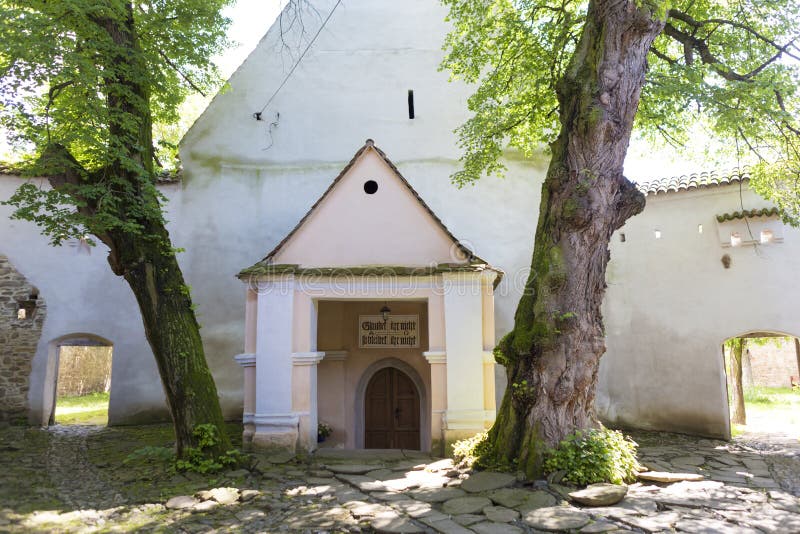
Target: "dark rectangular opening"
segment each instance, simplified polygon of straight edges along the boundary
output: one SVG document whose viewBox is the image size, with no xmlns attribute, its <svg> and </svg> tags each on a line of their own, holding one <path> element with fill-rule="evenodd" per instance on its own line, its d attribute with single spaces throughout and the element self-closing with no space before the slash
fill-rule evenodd
<svg viewBox="0 0 800 534">
<path fill-rule="evenodd" d="M 409 119 L 414 119 L 415 117 L 414 100 L 414 94 L 413 90 L 408 90 L 408 113 Z"/>
</svg>

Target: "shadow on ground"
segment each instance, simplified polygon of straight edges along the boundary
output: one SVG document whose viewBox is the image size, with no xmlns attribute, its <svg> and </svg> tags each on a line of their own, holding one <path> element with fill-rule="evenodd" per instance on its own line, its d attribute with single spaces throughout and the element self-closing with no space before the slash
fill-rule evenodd
<svg viewBox="0 0 800 534">
<path fill-rule="evenodd" d="M 640 445 L 640 460 L 653 470 L 703 475 L 702 481 L 665 484 L 646 482 L 631 485 L 623 502 L 606 506 L 586 507 L 569 502 L 568 488 L 543 481 L 520 482 L 511 474 L 482 474 L 478 477 L 446 460 L 437 461 L 419 453 L 324 451 L 302 460 L 285 455 L 254 455 L 254 467 L 208 475 L 175 473 L 159 451 L 172 446 L 172 431 L 168 425 L 128 427 L 53 427 L 47 430 L 8 426 L 0 428 L 0 532 L 213 532 L 444 532 L 448 533 L 601 532 L 619 530 L 641 532 L 800 532 L 800 448 L 796 439 L 764 441 L 751 434 L 726 442 L 663 433 L 635 432 L 633 436 Z M 230 425 L 230 436 L 241 436 L 241 426 Z"/>
</svg>

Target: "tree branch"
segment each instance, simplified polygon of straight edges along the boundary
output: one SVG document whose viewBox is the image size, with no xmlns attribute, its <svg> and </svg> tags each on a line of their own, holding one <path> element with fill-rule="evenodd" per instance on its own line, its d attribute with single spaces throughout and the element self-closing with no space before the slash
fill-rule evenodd
<svg viewBox="0 0 800 534">
<path fill-rule="evenodd" d="M 711 24 L 724 25 L 743 30 L 782 53 L 786 54 L 790 57 L 800 60 L 800 56 L 797 56 L 788 52 L 789 48 L 794 47 L 795 38 L 785 45 L 781 46 L 773 40 L 762 34 L 745 24 L 730 20 L 717 18 L 702 20 L 697 20 L 686 13 L 675 9 L 670 9 L 667 17 L 679 20 L 691 26 L 697 30 L 704 26 Z"/>
<path fill-rule="evenodd" d="M 208 96 L 190 79 L 190 77 L 183 72 L 172 60 L 170 60 L 162 50 L 158 50 L 159 54 L 169 66 L 179 74 L 184 81 L 188 84 L 198 93 L 204 97 Z"/>
<path fill-rule="evenodd" d="M 725 79 L 731 81 L 748 82 L 752 82 L 752 78 L 780 57 L 781 53 L 780 51 L 766 61 L 750 72 L 745 74 L 740 74 L 729 68 L 716 56 L 711 51 L 707 41 L 696 37 L 678 29 L 669 23 L 665 23 L 664 34 L 687 46 L 692 48 L 698 52 L 703 63 L 709 65 L 714 71 Z"/>
</svg>

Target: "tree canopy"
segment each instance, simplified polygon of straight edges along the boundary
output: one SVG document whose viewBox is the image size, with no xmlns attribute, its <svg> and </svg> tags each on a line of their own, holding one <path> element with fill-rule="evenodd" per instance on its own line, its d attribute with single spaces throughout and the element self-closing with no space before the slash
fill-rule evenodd
<svg viewBox="0 0 800 534">
<path fill-rule="evenodd" d="M 681 0 L 670 2 L 650 2 L 665 18 L 664 28 L 650 49 L 648 69 L 633 129 L 647 139 L 688 151 L 703 143 L 691 138 L 692 124 L 699 122 L 727 148 L 733 165 L 750 163 L 751 187 L 777 204 L 788 222 L 800 223 L 800 100 L 797 87 L 800 80 L 800 3 L 784 0 Z M 586 21 L 588 1 L 579 0 L 444 0 L 454 27 L 446 42 L 447 55 L 443 65 L 453 76 L 478 85 L 468 104 L 475 115 L 458 130 L 463 150 L 463 169 L 453 177 L 458 184 L 468 184 L 486 174 L 501 174 L 504 170 L 501 155 L 508 144 L 528 155 L 552 143 L 559 132 L 559 105 L 555 90 L 568 69 Z M 614 77 L 620 74 L 606 71 L 602 76 Z"/>
<path fill-rule="evenodd" d="M 207 92 L 221 83 L 211 58 L 228 44 L 226 33 L 229 23 L 220 10 L 234 0 L 152 0 L 132 2 L 121 0 L 68 0 L 55 2 L 46 0 L 1 0 L 0 5 L 0 115 L 0 120 L 17 152 L 29 156 L 23 167 L 31 174 L 47 176 L 53 173 L 39 157 L 53 142 L 64 146 L 86 172 L 103 174 L 102 179 L 55 189 L 41 189 L 32 184 L 24 185 L 10 201 L 18 208 L 16 216 L 37 222 L 54 243 L 88 234 L 101 235 L 114 228 L 140 233 L 139 216 L 160 220 L 161 212 L 157 199 L 155 165 L 171 163 L 176 148 L 163 138 L 145 148 L 154 158 L 134 156 L 127 147 L 140 145 L 142 128 L 151 139 L 151 123 L 169 124 L 178 121 L 179 107 L 189 92 Z M 131 14 L 136 30 L 136 47 L 115 40 L 114 33 L 126 31 L 118 24 Z M 108 169 L 117 164 L 137 173 L 141 179 L 134 185 Z M 98 199 L 97 209 L 83 210 L 80 199 Z M 140 83 L 146 90 L 142 95 L 131 88 L 131 83 Z M 120 98 L 125 100 L 125 106 L 115 105 Z"/>
</svg>

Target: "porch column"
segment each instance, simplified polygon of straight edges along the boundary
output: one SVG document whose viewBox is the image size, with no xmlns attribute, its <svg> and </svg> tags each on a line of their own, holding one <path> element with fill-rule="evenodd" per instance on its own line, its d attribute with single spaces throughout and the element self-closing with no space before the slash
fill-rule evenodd
<svg viewBox="0 0 800 534">
<path fill-rule="evenodd" d="M 235 359 L 243 368 L 244 379 L 243 404 L 243 446 L 248 448 L 251 444 L 255 430 L 253 419 L 256 407 L 255 400 L 256 393 L 255 389 L 256 379 L 256 338 L 258 293 L 249 285 L 246 291 L 245 324 L 244 353 L 236 356 Z"/>
<path fill-rule="evenodd" d="M 324 358 L 325 352 L 304 352 L 292 354 L 293 367 L 292 378 L 292 409 L 298 418 L 298 443 L 300 448 L 309 452 L 317 449 L 317 427 L 318 423 L 317 396 L 317 365 Z"/>
<path fill-rule="evenodd" d="M 444 420 L 447 407 L 447 376 L 446 353 L 442 351 L 427 351 L 422 354 L 430 364 L 431 374 L 431 452 L 433 455 L 444 456 L 447 451 L 445 451 L 444 428 Z"/>
<path fill-rule="evenodd" d="M 429 350 L 422 354 L 430 364 L 431 432 L 431 454 L 446 456 L 444 431 L 445 429 L 445 416 L 447 408 L 447 363 L 445 339 L 445 321 L 444 300 L 440 287 L 428 298 L 428 330 Z"/>
<path fill-rule="evenodd" d="M 252 444 L 253 437 L 255 433 L 255 426 L 253 420 L 255 412 L 256 360 L 255 354 L 244 353 L 235 356 L 235 360 L 243 367 L 244 377 L 244 396 L 243 419 L 243 448 L 249 449 Z"/>
<path fill-rule="evenodd" d="M 293 352 L 292 356 L 293 368 L 291 381 L 292 397 L 292 412 L 298 417 L 299 447 L 310 452 L 317 448 L 318 403 L 317 366 L 326 353 L 316 351 L 317 343 L 317 303 L 307 294 L 300 291 L 295 291 L 292 336 Z"/>
<path fill-rule="evenodd" d="M 449 452 L 450 446 L 454 441 L 471 436 L 486 429 L 495 417 L 485 409 L 484 352 L 483 327 L 482 315 L 483 311 L 481 273 L 443 273 L 444 286 L 443 291 L 445 319 L 445 337 L 448 365 L 446 365 L 447 397 L 445 440 L 445 452 Z"/>
<path fill-rule="evenodd" d="M 263 448 L 278 448 L 295 451 L 298 435 L 298 416 L 292 412 L 292 374 L 293 369 L 292 354 L 292 335 L 294 300 L 294 278 L 290 275 L 259 282 L 258 291 L 256 335 L 256 379 L 255 412 L 253 419 L 255 430 L 252 442 L 254 447 Z"/>
<path fill-rule="evenodd" d="M 487 413 L 487 417 L 491 416 L 491 420 L 494 421 L 496 410 L 495 379 L 495 361 L 493 351 L 496 344 L 495 335 L 494 292 L 494 281 L 497 273 L 490 272 L 481 277 L 482 302 L 483 344 L 483 351 L 484 403 L 484 408 Z"/>
</svg>

